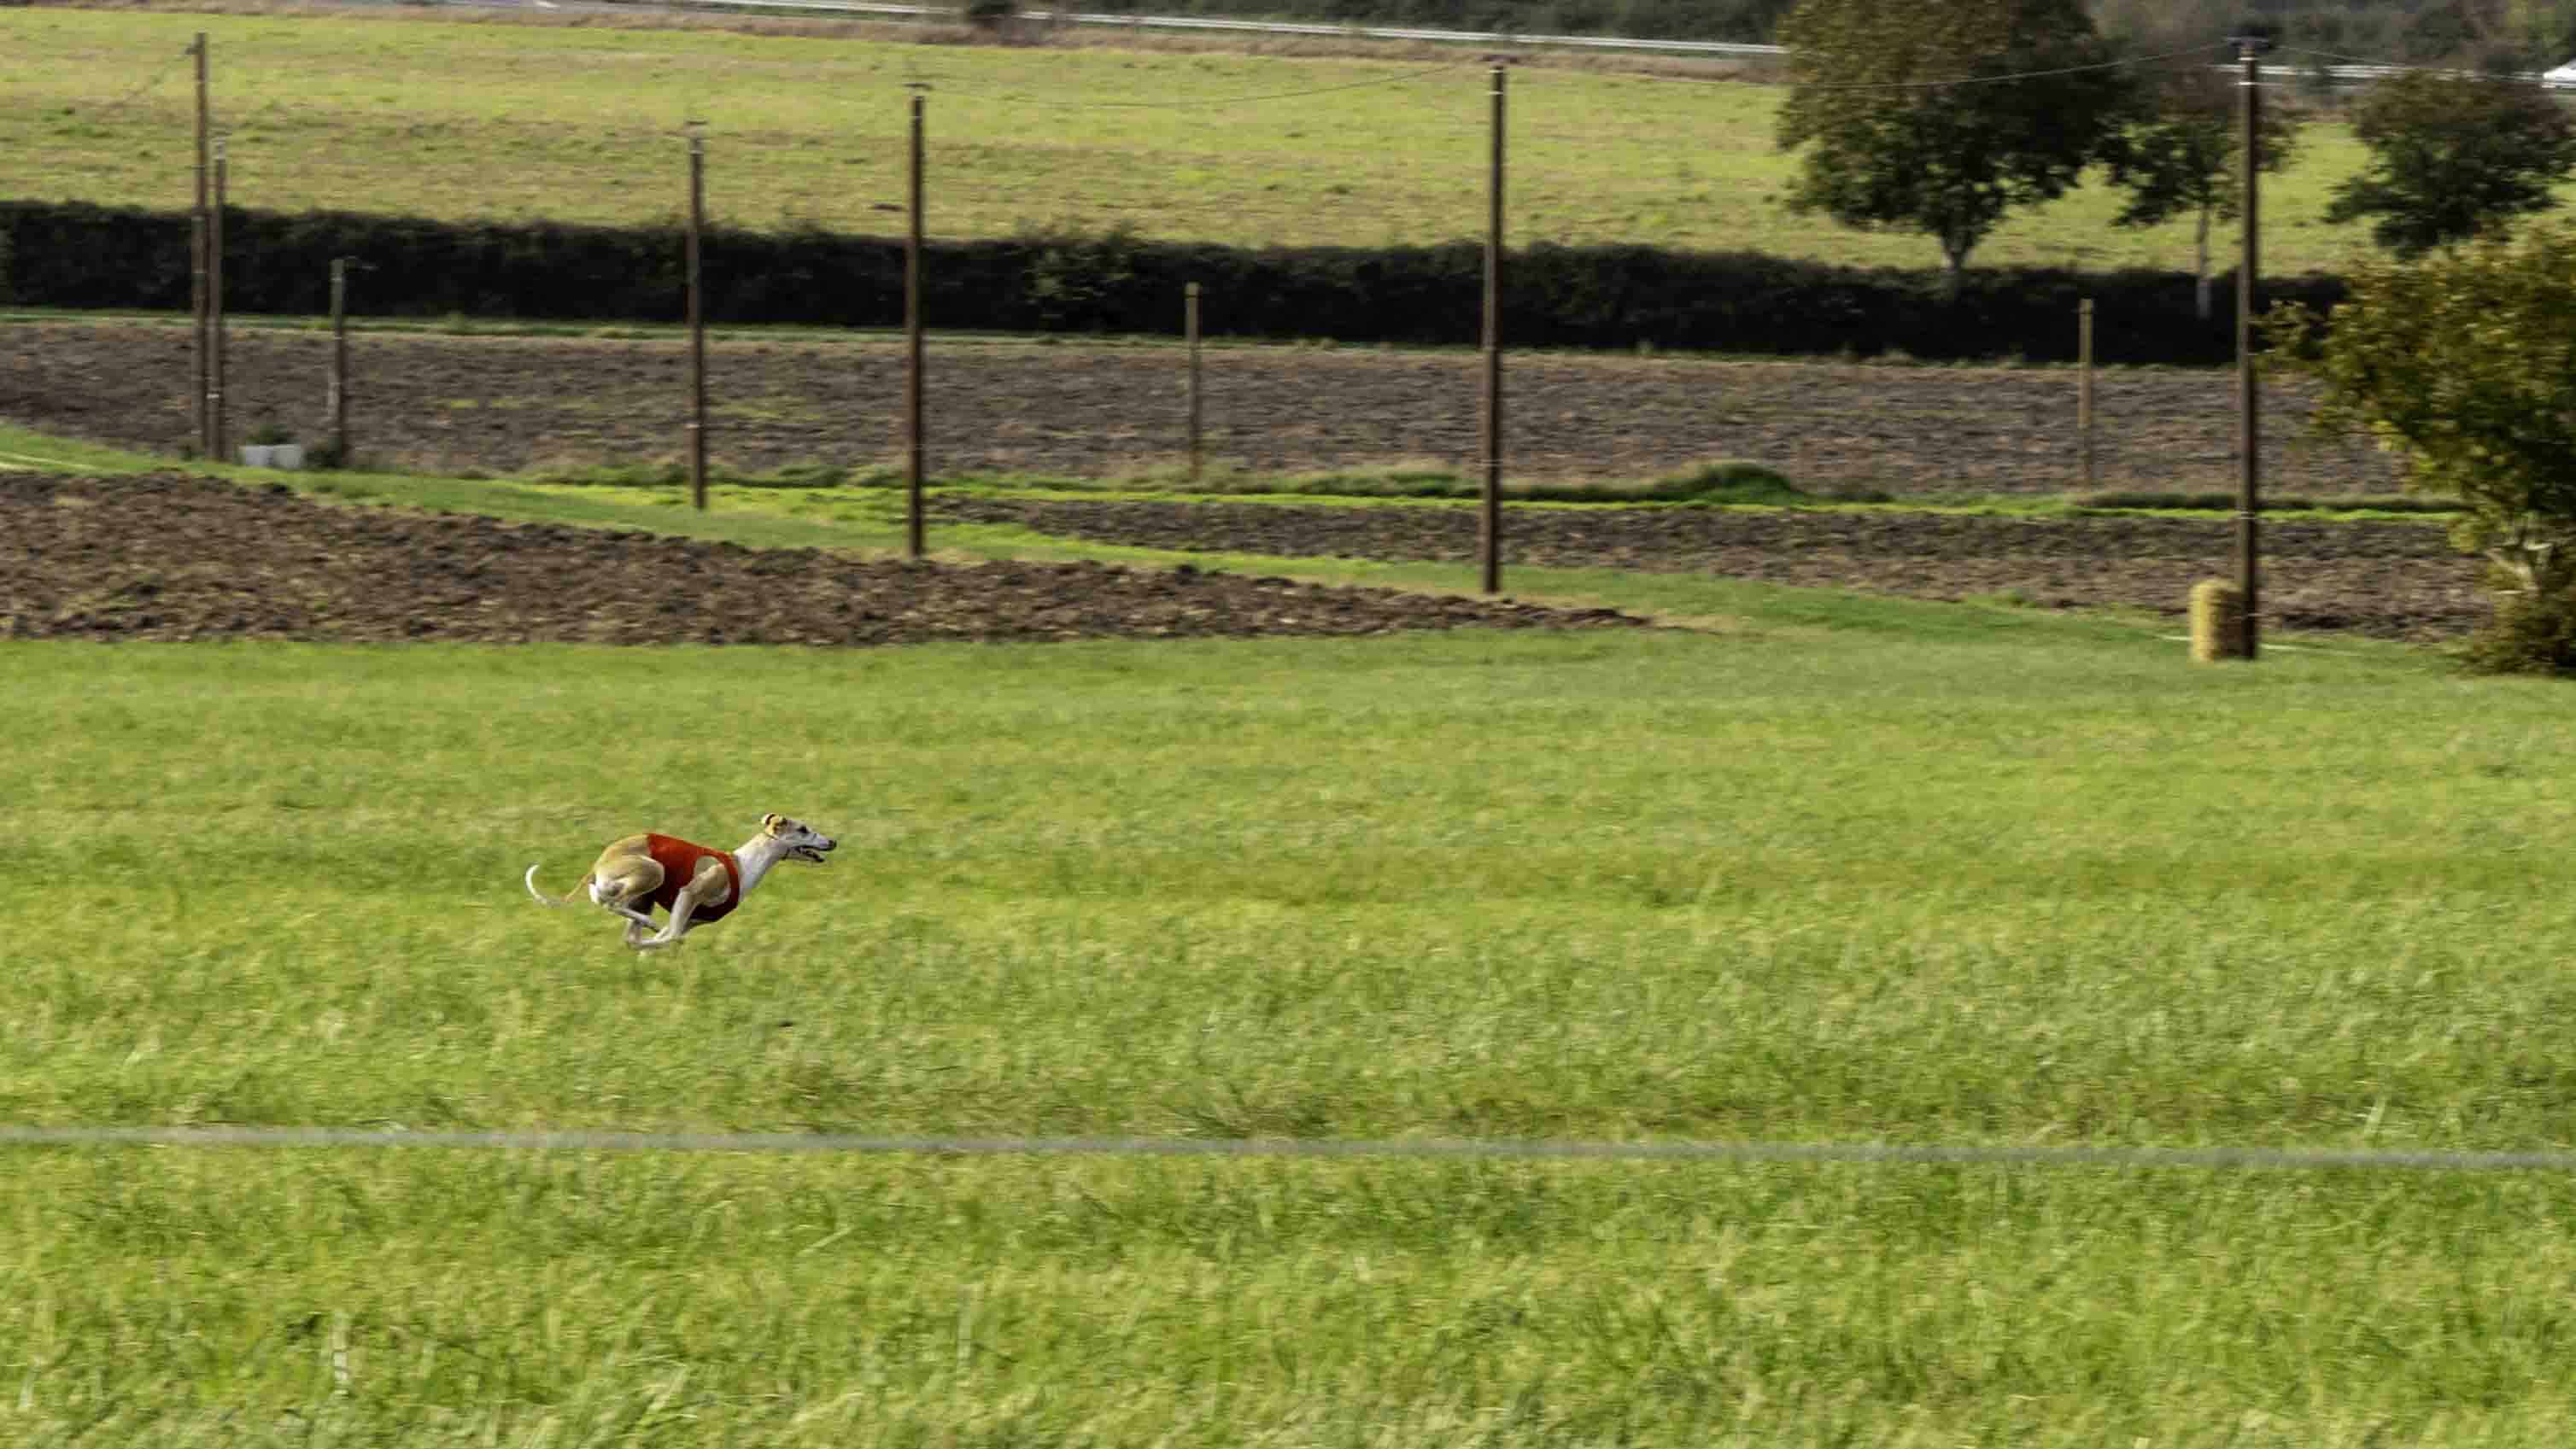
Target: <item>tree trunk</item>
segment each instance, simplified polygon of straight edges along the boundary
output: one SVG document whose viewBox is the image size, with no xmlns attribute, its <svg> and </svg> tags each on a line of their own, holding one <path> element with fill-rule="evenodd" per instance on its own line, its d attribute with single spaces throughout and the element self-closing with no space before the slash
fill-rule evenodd
<svg viewBox="0 0 2576 1449">
<path fill-rule="evenodd" d="M 2213 316 L 2213 283 L 2210 274 L 2210 253 L 2209 242 L 2212 220 L 2213 204 L 2205 200 L 2199 211 L 2195 238 L 2196 252 L 2196 306 L 2198 319 L 2206 323 Z"/>
<path fill-rule="evenodd" d="M 2490 560 L 2522 586 L 2518 591 L 2536 598 L 2560 596 L 2576 581 L 2576 555 L 2561 549 L 2559 539 L 2546 536 L 2547 531 L 2530 514 L 2515 518 L 2502 537 L 2491 540 L 2485 550 Z"/>
</svg>

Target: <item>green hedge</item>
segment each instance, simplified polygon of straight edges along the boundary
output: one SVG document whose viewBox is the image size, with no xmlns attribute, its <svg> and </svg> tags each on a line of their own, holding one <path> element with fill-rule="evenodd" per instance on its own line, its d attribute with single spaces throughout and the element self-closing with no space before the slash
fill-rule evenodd
<svg viewBox="0 0 2576 1449">
<path fill-rule="evenodd" d="M 2181 272 L 1972 271 L 1958 299 L 1944 300 L 1939 272 L 1845 267 L 1752 254 L 1543 244 L 1510 254 L 1504 296 L 1507 345 L 1969 359 L 2070 360 L 2079 298 L 2095 298 L 2103 362 L 2211 365 L 2233 357 L 2232 305 L 2206 324 L 2192 315 L 2193 279 Z M 931 243 L 925 257 L 925 319 L 933 329 L 1178 334 L 1185 283 L 1202 282 L 1210 336 L 1438 344 L 1475 344 L 1481 330 L 1482 250 L 1469 242 L 1424 247 L 1243 249 L 1092 234 L 1033 232 L 1005 240 Z M 238 313 L 318 314 L 326 309 L 330 259 L 348 255 L 371 267 L 353 280 L 351 309 L 361 315 L 671 322 L 683 316 L 682 239 L 677 228 L 445 222 L 341 213 L 226 212 L 226 307 Z M 191 292 L 188 213 L 20 202 L 0 204 L 14 300 L 25 307 L 186 309 Z M 712 323 L 892 327 L 903 321 L 901 241 L 804 229 L 768 234 L 712 228 L 705 238 L 706 315 Z M 2298 299 L 2323 309 L 2342 297 L 2339 279 L 2313 275 L 2266 282 L 2263 301 Z"/>
</svg>

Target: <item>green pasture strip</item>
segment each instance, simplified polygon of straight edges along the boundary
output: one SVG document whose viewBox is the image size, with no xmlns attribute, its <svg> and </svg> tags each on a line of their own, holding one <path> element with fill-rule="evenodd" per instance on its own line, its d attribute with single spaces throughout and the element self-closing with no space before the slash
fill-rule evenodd
<svg viewBox="0 0 2576 1449">
<path fill-rule="evenodd" d="M 1819 1446 L 1858 1443 L 2547 1446 L 2576 1430 L 2567 1374 L 2570 1191 L 2555 1177 L 1610 1164 L 594 1156 L 423 1151 L 251 1153 L 129 1150 L 12 1152 L 0 1181 L 0 1338 L 13 1352 L 0 1427 L 13 1443 L 802 1446 L 958 1444 Z"/>
<path fill-rule="evenodd" d="M 440 317 L 348 316 L 343 323 L 352 332 L 500 338 L 517 337 L 686 342 L 686 323 L 598 319 L 551 319 L 451 314 Z M 1920 370 L 2074 372 L 2079 363 L 2025 358 L 1919 358 L 1899 352 L 1821 359 L 1816 355 L 1664 348 L 1634 353 L 1642 359 Z M 1187 348 L 1185 339 L 1171 334 L 1098 332 L 1032 333 L 941 327 L 929 334 L 932 347 L 1055 347 L 1173 352 Z M 1307 338 L 1293 340 L 1212 334 L 1201 337 L 1200 349 L 1213 353 L 1292 349 L 1304 356 L 1370 354 L 1476 356 L 1477 344 Z M 902 329 L 780 323 L 708 324 L 703 329 L 709 338 L 889 347 L 903 345 Z M 0 323 L 140 324 L 176 328 L 191 326 L 188 315 L 166 310 L 0 307 Z M 304 332 L 328 330 L 333 324 L 327 315 L 228 312 L 228 328 Z M 2113 362 L 2095 364 L 2096 376 L 2201 373 L 2212 369 L 2177 364 Z M 1604 357 L 1604 348 L 1514 346 L 1506 358 Z"/>
<path fill-rule="evenodd" d="M 1537 508 L 1660 507 L 1825 512 L 1900 512 L 2047 517 L 2092 516 L 2232 516 L 2237 507 L 2232 495 L 2181 492 L 1941 493 L 1895 497 L 1836 489 L 1807 494 L 1792 482 L 1696 485 L 1685 475 L 1651 480 L 1543 481 L 1504 485 L 1505 502 Z M 945 479 L 942 490 L 1073 500 L 1253 502 L 1292 506 L 1322 502 L 1338 506 L 1450 506 L 1481 497 L 1480 485 L 1460 475 L 1383 475 L 1378 469 L 1297 475 L 1235 474 L 1196 489 L 1166 469 L 1139 476 L 1079 479 L 1045 477 Z M 2464 512 L 2455 498 L 2403 495 L 2291 495 L 2272 499 L 2263 506 L 2264 516 L 2311 521 L 2417 521 Z"/>
<path fill-rule="evenodd" d="M 0 769 L 0 816 L 45 892 L 14 898 L 4 923 L 44 943 L 0 982 L 0 1120 L 1335 1136 L 1527 1136 L 2528 1148 L 2566 1143 L 2576 1050 L 2555 1027 L 2576 1001 L 2551 945 L 2570 925 L 2546 840 L 2570 807 L 2563 699 L 2549 685 L 2466 681 L 2401 655 L 2284 653 L 2253 669 L 2199 669 L 2145 634 L 2044 618 L 1998 629 L 1902 630 L 1899 620 L 2017 619 L 2010 611 L 1883 605 L 1877 629 L 1758 619 L 1722 633 L 850 650 L 12 645 L 0 655 L 20 742 Z M 846 841 L 832 866 L 783 871 L 745 911 L 671 956 L 631 957 L 596 912 L 541 912 L 518 878 L 566 891 L 606 839 L 646 827 L 732 844 L 772 808 L 815 819 Z"/>
<path fill-rule="evenodd" d="M 791 467 L 763 475 L 711 468 L 708 511 L 694 510 L 683 470 L 664 464 L 544 472 L 503 480 L 349 470 L 286 471 L 175 460 L 0 424 L 0 470 L 45 468 L 114 475 L 177 467 L 259 486 L 284 486 L 327 501 L 481 513 L 518 521 L 636 528 L 764 546 L 811 546 L 863 551 L 894 549 L 901 545 L 902 479 L 889 468 Z M 1506 500 L 1519 507 L 1656 506 L 1954 513 L 2027 516 L 2165 515 L 2190 517 L 2233 514 L 2233 500 L 2216 495 L 2124 493 L 1990 494 L 1866 501 L 1835 491 L 1807 494 L 1758 465 L 1742 484 L 1678 475 L 1664 479 L 1506 484 Z M 1456 506 L 1476 495 L 1432 477 L 1394 468 L 1286 475 L 1223 472 L 1194 489 L 1177 470 L 1157 469 L 1139 475 L 1094 480 L 1037 475 L 962 475 L 932 479 L 934 490 L 1038 499 L 1255 502 L 1284 506 Z M 2434 496 L 2280 498 L 2265 510 L 2267 516 L 2310 520 L 2415 521 L 2458 512 L 2456 502 Z M 942 524 L 935 530 L 938 547 L 984 550 L 1006 541 L 1013 556 L 1093 557 L 1103 550 L 1022 530 Z M 1275 568 L 1310 571 L 1317 561 L 1270 560 Z"/>
<path fill-rule="evenodd" d="M 596 319 L 558 320 L 452 314 L 438 318 L 347 315 L 339 324 L 354 333 L 475 337 L 685 341 L 689 334 L 686 324 Z M 936 334 L 938 347 L 1043 346 L 1072 342 L 1087 350 L 1118 348 L 1170 350 L 1186 346 L 1183 340 L 1168 335 L 1100 333 L 1038 335 L 944 328 Z M 900 346 L 902 330 L 781 323 L 709 324 L 702 329 L 709 339 L 755 339 L 760 341 Z M 130 309 L 0 308 L 0 323 L 49 323 L 146 325 L 177 329 L 193 325 L 187 315 L 170 311 Z M 1287 343 L 1255 338 L 1204 337 L 1200 345 L 1206 351 L 1234 351 L 1289 346 L 1318 351 L 1352 348 L 1391 352 L 1459 352 L 1473 350 L 1454 346 L 1381 342 L 1341 344 L 1322 338 Z M 324 332 L 335 325 L 328 315 L 227 312 L 226 326 L 237 331 Z M 1950 362 L 1891 362 L 1857 358 L 1849 365 L 1960 366 Z M 2018 363 L 2033 368 L 2063 366 L 2055 363 Z M 1785 356 L 1778 361 L 1813 361 Z"/>
<path fill-rule="evenodd" d="M 707 207 L 722 222 L 766 231 L 797 224 L 893 235 L 906 197 L 907 82 L 929 83 L 929 224 L 939 237 L 997 237 L 1038 225 L 1132 226 L 1154 238 L 1252 245 L 1431 243 L 1481 235 L 1485 217 L 1487 75 L 1472 57 L 1440 62 L 865 41 L 790 34 L 490 23 L 347 12 L 276 17 L 40 7 L 0 18 L 0 40 L 19 61 L 0 129 L 22 196 L 176 208 L 192 198 L 190 37 L 211 35 L 216 119 L 228 132 L 230 199 L 242 207 L 627 224 L 672 221 L 686 208 L 682 122 L 709 122 Z M 1511 242 L 1634 243 L 1932 269 L 1940 256 L 1928 237 L 1846 230 L 1782 204 L 1796 160 L 1775 146 L 1776 86 L 1699 84 L 1540 64 L 1515 71 L 1511 116 Z M 1977 250 L 1976 262 L 2099 269 L 2191 266 L 2190 220 L 2138 231 L 2110 226 L 2122 198 L 2099 183 L 2006 222 Z M 2318 124 L 2287 171 L 2265 180 L 2266 271 L 2336 270 L 2368 245 L 2364 228 L 2322 221 L 2334 185 L 2360 168 L 2365 154 L 2342 124 Z"/>
<path fill-rule="evenodd" d="M 190 470 L 258 486 L 295 488 L 322 502 L 479 514 L 517 522 L 638 530 L 757 547 L 823 548 L 858 557 L 897 557 L 904 541 L 903 498 L 885 488 L 800 488 L 764 484 L 710 484 L 708 511 L 693 510 L 686 490 L 663 485 L 532 483 L 356 473 L 317 473 L 187 464 Z M 1847 591 L 1792 588 L 1713 575 L 1511 565 L 1503 578 L 1509 598 L 1578 607 L 1607 607 L 1699 628 L 1782 627 L 1981 635 L 2068 626 L 2066 616 L 1998 600 L 1929 605 Z M 1344 585 L 1469 595 L 1479 587 L 1473 562 L 1401 562 L 1190 551 L 1086 542 L 1012 525 L 940 522 L 928 531 L 933 557 L 950 563 L 1002 558 L 1038 562 L 1092 561 L 1159 570 L 1181 565 Z M 37 438 L 0 428 L 0 468 L 52 465 L 111 474 L 173 466 L 113 450 L 65 446 Z M 2102 610 L 2077 627 L 2168 631 L 2174 626 L 2143 610 Z M 1224 499 L 1290 506 L 1460 506 L 1450 502 L 1254 497 Z M 2402 653 L 2385 642 L 2335 637 L 2328 646 L 2342 653 Z M 1917 506 L 1918 511 L 2047 512 L 2047 505 Z M 991 490 L 1017 496 L 1099 497 L 1085 489 L 1049 493 L 1015 485 Z M 1524 503 L 1519 508 L 1577 507 L 1585 505 Z"/>
<path fill-rule="evenodd" d="M 483 515 L 515 522 L 640 530 L 757 547 L 821 547 L 866 552 L 900 546 L 902 499 L 877 490 L 792 490 L 771 508 L 746 506 L 770 489 L 725 486 L 711 490 L 718 502 L 703 513 L 693 508 L 687 489 L 616 489 L 347 470 L 286 470 L 155 457 L 0 424 L 0 465 L 100 476 L 176 470 L 257 487 L 285 487 L 323 502 Z"/>
</svg>

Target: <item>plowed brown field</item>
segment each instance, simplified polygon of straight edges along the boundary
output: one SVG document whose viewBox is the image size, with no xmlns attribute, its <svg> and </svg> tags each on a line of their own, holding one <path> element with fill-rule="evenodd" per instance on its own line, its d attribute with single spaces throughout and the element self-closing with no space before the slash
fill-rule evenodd
<svg viewBox="0 0 2576 1449">
<path fill-rule="evenodd" d="M 1645 480 L 1721 457 L 1766 462 L 1813 492 L 1865 486 L 1905 497 L 1952 493 L 2056 493 L 2080 486 L 2076 374 L 2066 369 L 1911 367 L 1534 354 L 1506 359 L 1506 470 L 1513 479 Z M 362 459 L 426 471 L 511 473 L 547 466 L 679 459 L 685 440 L 687 350 L 674 339 L 534 338 L 364 333 L 352 340 L 354 439 Z M 1187 355 L 1176 347 L 932 339 L 926 368 L 926 441 L 933 471 L 1109 477 L 1185 457 Z M 1203 359 L 1206 456 L 1258 472 L 1297 472 L 1425 461 L 1472 473 L 1480 446 L 1479 359 L 1469 354 L 1326 348 L 1211 349 Z M 889 462 L 899 455 L 904 356 L 899 342 L 716 338 L 709 341 L 710 454 L 719 466 L 758 472 L 793 463 Z M 179 453 L 191 439 L 191 330 L 182 324 L 82 323 L 0 324 L 0 415 L 97 441 Z M 2096 374 L 2097 487 L 2226 492 L 2235 485 L 2233 374 L 2157 368 Z M 227 351 L 227 409 L 235 433 L 274 420 L 316 437 L 326 394 L 330 339 L 318 332 L 234 328 Z M 2307 408 L 2295 392 L 2269 388 L 2264 487 L 2274 496 L 2394 492 L 2390 462 L 2366 448 L 2311 442 L 2300 432 Z"/>
<path fill-rule="evenodd" d="M 1047 641 L 1096 636 L 1170 637 L 1377 634 L 1402 629 L 1636 627 L 1646 622 L 1606 610 L 1573 610 L 1195 571 L 1005 562 L 971 566 L 856 561 L 816 550 L 761 550 L 661 536 L 321 505 L 279 486 L 263 491 L 174 473 L 107 480 L 0 472 L 0 636 L 194 640 L 221 638 L 542 640 L 857 645 L 948 641 Z"/>
<path fill-rule="evenodd" d="M 1274 582 L 1089 568 L 979 571 L 950 597 L 924 582 L 950 573 L 616 535 L 338 510 L 249 494 L 237 526 L 208 524 L 209 496 L 174 478 L 112 485 L 55 479 L 10 488 L 0 552 L 7 631 L 423 637 L 886 641 L 1122 634 L 1360 631 L 1457 623 L 1564 623 L 1535 610 L 1501 616 L 1405 595 L 1320 594 Z M 2076 486 L 2071 373 L 2024 369 L 1940 369 L 1587 357 L 1511 359 L 1511 476 L 1638 480 L 1719 456 L 1771 461 L 1809 487 L 1865 486 L 1904 496 L 2061 491 Z M 1941 598 L 2002 594 L 2049 606 L 2130 604 L 2177 613 L 2192 581 L 2227 572 L 2233 530 L 2218 520 L 1600 508 L 1513 510 L 1507 562 L 1690 571 Z M 362 458 L 427 470 L 488 472 L 676 458 L 687 355 L 671 341 L 385 334 L 356 339 L 355 429 Z M 1173 461 L 1181 452 L 1185 359 L 1172 348 L 954 340 L 934 346 L 928 382 L 932 469 L 1102 476 Z M 1476 438 L 1474 357 L 1338 349 L 1216 351 L 1207 358 L 1210 455 L 1254 470 L 1296 471 L 1428 460 L 1469 471 Z M 712 455 L 731 468 L 884 461 L 895 454 L 902 355 L 884 342 L 727 339 L 711 347 Z M 2265 611 L 2273 625 L 2425 639 L 2457 635 L 2486 615 L 2473 564 L 2452 552 L 2438 523 L 2274 521 L 2265 525 Z M 1473 554 L 1476 524 L 1464 509 L 1039 501 L 947 496 L 941 514 L 1123 544 L 1278 555 L 1464 560 Z M 0 418 L 87 440 L 180 452 L 189 437 L 190 334 L 182 325 L 82 322 L 0 328 Z M 2103 377 L 2097 484 L 2197 492 L 2231 487 L 2232 378 L 2162 370 Z M 816 614 L 710 626 L 668 617 L 662 596 L 626 598 L 617 561 L 649 557 L 655 571 L 805 569 L 836 602 Z M 328 340 L 311 333 L 245 328 L 228 351 L 228 395 L 236 430 L 274 419 L 317 435 Z M 2280 395 L 2265 459 L 2271 497 L 2391 490 L 2385 459 L 2299 439 L 2297 398 Z"/>
</svg>

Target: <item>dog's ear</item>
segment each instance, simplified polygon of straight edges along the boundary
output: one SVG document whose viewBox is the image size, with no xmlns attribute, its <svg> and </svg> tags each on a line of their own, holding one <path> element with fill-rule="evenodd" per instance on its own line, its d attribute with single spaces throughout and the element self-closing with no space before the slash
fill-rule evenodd
<svg viewBox="0 0 2576 1449">
<path fill-rule="evenodd" d="M 774 812 L 764 814 L 763 824 L 765 832 L 776 833 L 786 818 Z"/>
</svg>

